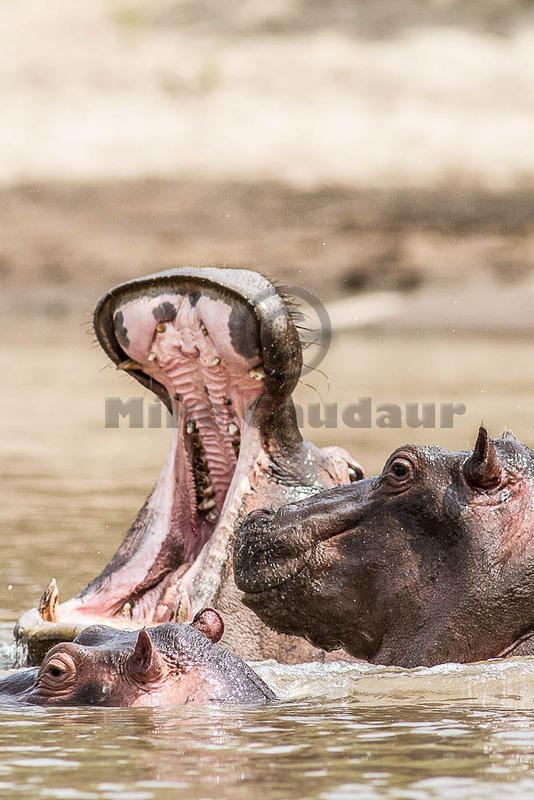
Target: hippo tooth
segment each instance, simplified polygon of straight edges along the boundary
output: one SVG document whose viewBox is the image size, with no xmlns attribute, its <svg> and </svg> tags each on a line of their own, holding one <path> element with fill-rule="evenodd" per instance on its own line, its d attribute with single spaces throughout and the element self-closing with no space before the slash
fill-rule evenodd
<svg viewBox="0 0 534 800">
<path fill-rule="evenodd" d="M 249 377 L 255 380 L 263 380 L 266 374 L 264 369 L 261 365 L 257 367 L 251 368 L 248 372 Z"/>
<path fill-rule="evenodd" d="M 132 359 L 127 359 L 115 365 L 117 370 L 126 370 L 124 371 L 133 370 L 143 370 L 142 365 Z"/>
<path fill-rule="evenodd" d="M 217 520 L 218 519 L 218 515 L 216 511 L 210 511 L 207 515 L 207 520 L 213 522 Z"/>
<path fill-rule="evenodd" d="M 160 323 L 156 325 L 156 331 L 159 333 L 164 333 L 166 330 L 166 325 L 162 323 Z"/>
<path fill-rule="evenodd" d="M 354 468 L 350 467 L 348 467 L 348 475 L 351 482 L 355 482 L 357 478 L 357 474 Z"/>
<path fill-rule="evenodd" d="M 201 489 L 201 493 L 203 497 L 211 497 L 214 495 L 215 491 L 212 485 L 207 485 L 209 486 L 204 487 Z"/>
<path fill-rule="evenodd" d="M 120 615 L 128 619 L 132 619 L 133 617 L 133 608 L 129 601 L 125 602 L 121 610 Z"/>
<path fill-rule="evenodd" d="M 233 422 L 230 422 L 228 426 L 228 432 L 232 435 L 236 435 L 239 431 L 239 429 L 237 424 Z"/>
<path fill-rule="evenodd" d="M 186 432 L 189 434 L 193 434 L 196 430 L 196 426 L 194 421 L 188 421 L 186 425 Z"/>
<path fill-rule="evenodd" d="M 189 598 L 187 592 L 182 592 L 179 598 L 174 617 L 176 622 L 180 622 L 184 623 L 188 621 L 191 611 L 191 606 Z"/>
<path fill-rule="evenodd" d="M 55 578 L 52 578 L 50 582 L 44 590 L 40 599 L 38 608 L 40 616 L 44 621 L 51 622 L 56 622 L 56 611 L 59 600 L 59 594 L 57 584 Z"/>
<path fill-rule="evenodd" d="M 215 499 L 207 497 L 201 501 L 198 505 L 198 510 L 203 511 L 208 511 L 215 507 L 216 503 Z"/>
<path fill-rule="evenodd" d="M 211 366 L 218 366 L 221 362 L 221 361 L 220 357 L 216 356 L 214 357 L 213 357 L 210 363 Z"/>
<path fill-rule="evenodd" d="M 156 353 L 152 352 L 148 355 L 147 359 L 149 362 L 153 362 L 156 361 L 157 357 Z"/>
</svg>

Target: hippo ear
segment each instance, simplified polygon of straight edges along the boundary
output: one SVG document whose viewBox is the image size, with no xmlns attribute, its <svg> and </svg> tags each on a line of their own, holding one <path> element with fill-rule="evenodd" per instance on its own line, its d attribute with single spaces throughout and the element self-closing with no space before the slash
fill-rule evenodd
<svg viewBox="0 0 534 800">
<path fill-rule="evenodd" d="M 214 643 L 218 642 L 221 638 L 224 632 L 224 623 L 222 618 L 218 612 L 211 608 L 205 608 L 196 614 L 191 624 L 198 630 Z"/>
<path fill-rule="evenodd" d="M 505 429 L 502 434 L 501 438 L 504 440 L 517 442 L 519 441 L 515 434 L 509 429 Z"/>
<path fill-rule="evenodd" d="M 464 463 L 463 468 L 463 474 L 469 484 L 475 487 L 486 489 L 492 488 L 498 485 L 501 479 L 502 473 L 502 469 L 499 463 L 496 451 L 485 427 L 481 426 L 478 434 L 473 453 Z"/>
<path fill-rule="evenodd" d="M 154 662 L 156 654 L 153 643 L 147 631 L 144 627 L 139 632 L 137 640 L 133 651 L 128 660 L 128 665 L 130 672 L 139 675 L 145 675 L 150 669 Z"/>
</svg>

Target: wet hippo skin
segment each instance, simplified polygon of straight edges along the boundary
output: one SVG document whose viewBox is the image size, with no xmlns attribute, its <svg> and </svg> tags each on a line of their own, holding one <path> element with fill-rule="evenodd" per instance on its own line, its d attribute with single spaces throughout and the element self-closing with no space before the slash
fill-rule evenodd
<svg viewBox="0 0 534 800">
<path fill-rule="evenodd" d="M 304 637 L 325 650 L 344 647 L 352 654 L 374 663 L 410 667 L 453 661 L 465 662 L 512 655 L 534 655 L 534 453 L 509 432 L 492 441 L 481 427 L 473 452 L 450 452 L 437 447 L 407 445 L 396 450 L 387 461 L 381 475 L 316 494 L 310 498 L 275 508 L 256 509 L 247 517 L 237 534 L 234 566 L 237 586 L 245 592 L 244 602 L 275 630 Z"/>
<path fill-rule="evenodd" d="M 22 671 L 0 680 L 0 703 L 52 706 L 81 706 L 85 705 L 115 707 L 166 706 L 211 702 L 263 704 L 275 698 L 274 693 L 243 661 L 217 643 L 223 634 L 223 621 L 214 609 L 205 609 L 197 615 L 192 624 L 166 623 L 153 628 L 134 631 L 122 631 L 103 625 L 89 626 L 71 642 L 57 644 L 46 655 L 40 667 Z"/>
</svg>

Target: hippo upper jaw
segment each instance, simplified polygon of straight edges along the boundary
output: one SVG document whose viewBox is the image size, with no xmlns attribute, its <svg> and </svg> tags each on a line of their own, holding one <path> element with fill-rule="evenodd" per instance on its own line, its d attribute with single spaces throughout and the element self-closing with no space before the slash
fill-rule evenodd
<svg viewBox="0 0 534 800">
<path fill-rule="evenodd" d="M 286 302 L 265 278 L 245 270 L 182 268 L 135 280 L 112 289 L 99 303 L 95 312 L 95 330 L 100 343 L 112 361 L 158 395 L 173 416 L 171 448 L 159 479 L 117 552 L 100 575 L 75 597 L 59 605 L 55 584 L 46 589 L 38 608 L 24 614 L 16 625 L 16 638 L 35 650 L 34 661 L 54 642 L 71 638 L 88 624 L 105 620 L 119 627 L 190 620 L 199 608 L 219 602 L 222 589 L 233 582 L 231 559 L 236 528 L 249 511 L 267 503 L 276 506 L 338 483 L 349 482 L 360 468 L 343 452 L 324 452 L 301 440 L 291 396 L 300 374 L 302 359 L 300 343 Z M 234 627 L 230 613 L 229 632 Z"/>
<path fill-rule="evenodd" d="M 364 557 L 366 539 L 369 535 L 369 520 L 374 512 L 373 490 L 377 487 L 377 478 L 368 478 L 349 485 L 334 488 L 274 510 L 264 509 L 255 510 L 245 519 L 237 534 L 234 550 L 234 571 L 237 587 L 244 592 L 243 603 L 277 631 L 303 637 L 316 646 L 328 651 L 346 648 L 355 658 L 372 661 L 379 650 L 387 631 L 387 618 L 378 607 L 372 608 L 367 602 L 374 579 L 373 568 Z M 360 563 L 350 559 L 345 562 L 340 558 L 348 541 L 362 538 Z M 347 588 L 359 585 L 358 598 L 351 600 L 350 613 L 344 614 L 342 624 L 337 615 Z M 337 566 L 337 574 L 331 579 L 333 564 Z"/>
<path fill-rule="evenodd" d="M 369 478 L 355 483 L 322 492 L 319 503 L 315 496 L 276 509 L 268 508 L 257 509 L 248 514 L 238 530 L 234 551 L 234 569 L 237 585 L 245 594 L 245 602 L 253 605 L 253 597 L 264 593 L 283 589 L 284 584 L 295 579 L 315 556 L 321 544 L 350 531 L 354 534 L 370 512 L 369 495 L 376 483 L 376 478 Z"/>
</svg>

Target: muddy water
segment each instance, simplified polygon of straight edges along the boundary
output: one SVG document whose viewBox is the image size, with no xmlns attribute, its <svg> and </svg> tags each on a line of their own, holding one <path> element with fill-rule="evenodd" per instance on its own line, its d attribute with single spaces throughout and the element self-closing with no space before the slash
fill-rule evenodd
<svg viewBox="0 0 534 800">
<path fill-rule="evenodd" d="M 34 711 L 0 710 L 0 796 L 58 798 L 270 798 L 486 798 L 530 796 L 534 788 L 534 662 L 526 660 L 410 671 L 346 665 L 284 667 L 268 662 L 258 668 L 282 698 L 278 705 L 261 709 L 245 708 Z M 79 319 L 25 321 L 3 318 L 0 462 L 2 493 L 0 508 L 0 655 L 3 668 L 12 664 L 11 628 L 20 610 L 34 604 L 49 577 L 56 576 L 64 598 L 91 578 L 108 559 L 159 470 L 168 441 L 166 429 L 104 427 L 104 398 L 140 394 L 132 380 L 110 369 Z M 507 424 L 530 443 L 534 439 L 530 412 L 533 394 L 532 345 L 526 340 L 451 335 L 433 337 L 359 334 L 338 339 L 321 365 L 328 378 L 318 372 L 308 375 L 297 393 L 307 420 L 309 403 L 338 404 L 340 425 L 326 429 L 306 428 L 317 442 L 345 444 L 373 473 L 395 445 L 408 441 L 434 441 L 451 448 L 466 447 L 482 418 L 495 434 Z M 414 430 L 405 425 L 406 402 L 464 402 L 466 410 L 452 429 Z M 373 398 L 372 427 L 355 429 L 343 423 L 341 410 L 361 397 Z M 401 408 L 403 428 L 383 429 L 376 425 L 376 404 L 396 404 Z"/>
</svg>

